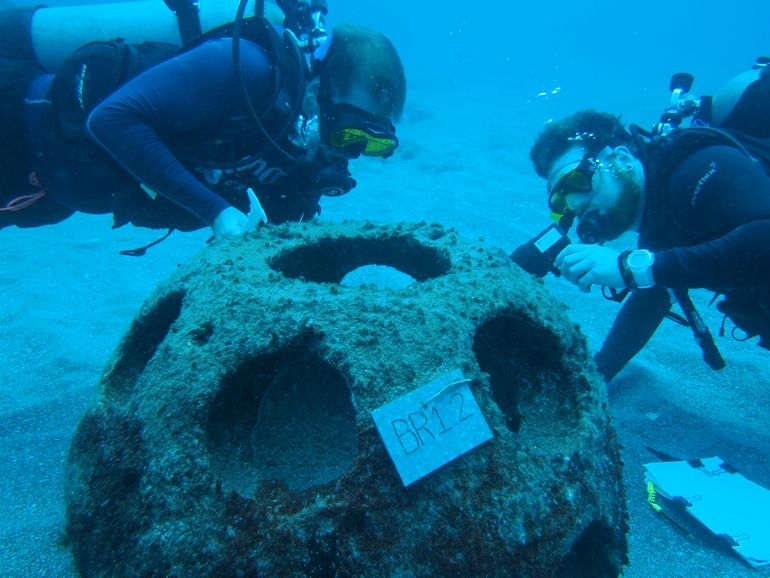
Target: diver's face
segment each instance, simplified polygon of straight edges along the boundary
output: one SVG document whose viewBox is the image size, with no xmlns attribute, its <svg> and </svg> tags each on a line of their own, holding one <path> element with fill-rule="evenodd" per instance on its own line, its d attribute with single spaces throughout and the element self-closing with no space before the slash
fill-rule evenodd
<svg viewBox="0 0 770 578">
<path fill-rule="evenodd" d="M 567 188 L 562 196 L 567 209 L 578 217 L 578 233 L 585 242 L 597 242 L 615 239 L 625 232 L 636 228 L 640 219 L 644 182 L 644 172 L 640 161 L 625 147 L 617 147 L 609 150 L 602 158 L 597 158 L 593 174 L 590 178 L 590 191 L 585 192 L 577 190 L 571 192 Z M 585 155 L 583 147 L 574 147 L 554 162 L 549 181 L 549 191 L 566 175 L 578 168 Z M 587 235 L 581 234 L 581 227 Z"/>
</svg>

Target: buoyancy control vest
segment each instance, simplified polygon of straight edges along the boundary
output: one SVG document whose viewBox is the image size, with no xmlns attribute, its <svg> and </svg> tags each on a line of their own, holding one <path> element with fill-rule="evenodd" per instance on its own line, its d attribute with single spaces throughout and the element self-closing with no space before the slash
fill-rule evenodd
<svg viewBox="0 0 770 578">
<path fill-rule="evenodd" d="M 646 167 L 647 193 L 653 197 L 651 205 L 657 205 L 656 193 L 664 189 L 672 173 L 685 159 L 701 149 L 713 146 L 728 146 L 738 149 L 770 175 L 770 71 L 765 58 L 759 58 L 753 69 L 735 77 L 713 96 L 706 96 L 696 99 L 688 96 L 679 100 L 679 109 L 688 111 L 680 116 L 675 128 L 659 132 L 650 132 L 633 125 L 631 131 L 637 149 Z M 694 117 L 689 128 L 680 128 L 678 124 L 687 116 Z M 666 110 L 661 120 L 671 117 L 670 113 L 672 109 L 677 117 L 676 105 Z M 664 126 L 662 121 L 655 129 Z"/>
<path fill-rule="evenodd" d="M 203 35 L 192 46 L 181 49 L 176 45 L 158 42 L 145 42 L 141 44 L 129 44 L 122 40 L 96 41 L 83 46 L 66 59 L 57 71 L 51 88 L 50 97 L 60 124 L 61 137 L 66 139 L 85 136 L 84 128 L 87 117 L 98 104 L 126 82 L 144 70 L 210 39 L 229 36 L 232 32 L 232 24 L 227 24 Z M 273 98 L 263 110 L 257 111 L 263 124 L 275 140 L 284 136 L 301 109 L 306 79 L 304 60 L 289 33 L 279 34 L 271 24 L 261 17 L 245 19 L 241 37 L 263 47 L 276 65 L 272 69 Z M 202 156 L 208 159 L 214 158 L 218 163 L 222 163 L 221 151 L 213 151 Z M 242 158 L 242 151 L 232 150 L 232 143 L 228 143 L 233 157 Z M 199 162 L 206 162 L 202 157 Z"/>
<path fill-rule="evenodd" d="M 114 200 L 115 226 L 130 222 L 138 226 L 158 228 L 173 227 L 183 230 L 192 230 L 204 226 L 195 217 L 160 198 L 148 206 L 145 192 L 103 151 L 85 133 L 85 123 L 90 112 L 103 100 L 123 84 L 141 72 L 179 53 L 179 47 L 167 43 L 150 42 L 134 45 L 118 40 L 89 43 L 76 51 L 64 62 L 53 79 L 47 100 L 48 106 L 41 106 L 40 98 L 30 115 L 36 166 L 42 182 L 52 181 L 66 171 L 84 178 L 87 183 L 111 183 Z M 258 114 L 264 129 L 275 139 L 282 139 L 292 126 L 300 111 L 305 90 L 306 74 L 305 61 L 288 33 L 281 35 L 263 18 L 253 17 L 244 20 L 241 36 L 265 49 L 273 62 L 273 98 Z M 253 126 L 244 122 L 243 133 L 229 135 L 226 142 L 211 143 L 208 148 L 180 152 L 179 158 L 186 165 L 192 167 L 243 165 L 264 156 L 265 150 L 254 151 Z M 212 38 L 229 36 L 233 25 L 225 25 L 202 36 L 191 48 Z M 243 199 L 223 195 L 234 206 L 243 206 Z M 244 143 L 248 143 L 252 149 L 244 150 Z M 221 187 L 211 186 L 221 195 Z"/>
<path fill-rule="evenodd" d="M 770 68 L 766 66 L 738 76 L 714 97 L 707 97 L 691 128 L 678 128 L 663 136 L 656 136 L 632 126 L 632 132 L 646 168 L 648 204 L 652 209 L 646 217 L 649 227 L 643 236 L 661 242 L 664 248 L 677 245 L 676 228 L 671 221 L 664 196 L 665 188 L 674 170 L 687 158 L 702 149 L 715 146 L 729 146 L 739 150 L 760 167 L 770 176 Z M 742 334 L 739 339 L 759 336 L 758 345 L 770 350 L 770 287 L 752 287 L 721 291 L 722 299 L 717 304 L 718 310 L 730 318 Z M 649 246 L 656 250 L 662 247 Z"/>
</svg>

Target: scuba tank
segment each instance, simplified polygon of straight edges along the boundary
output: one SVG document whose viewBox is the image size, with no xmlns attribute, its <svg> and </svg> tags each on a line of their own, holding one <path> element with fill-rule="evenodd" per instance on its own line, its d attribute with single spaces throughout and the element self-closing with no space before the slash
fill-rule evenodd
<svg viewBox="0 0 770 578">
<path fill-rule="evenodd" d="M 660 120 L 653 128 L 652 135 L 666 135 L 678 128 L 684 120 L 689 118 L 693 127 L 709 127 L 732 130 L 751 137 L 765 139 L 770 138 L 770 57 L 760 56 L 755 61 L 751 69 L 739 74 L 731 79 L 713 95 L 697 97 L 689 93 L 695 77 L 688 73 L 677 73 L 672 76 L 670 85 L 671 99 Z"/>
<path fill-rule="evenodd" d="M 45 71 L 53 72 L 72 53 L 89 42 L 122 38 L 127 44 L 140 44 L 146 41 L 162 42 L 179 46 L 187 45 L 204 33 L 232 22 L 235 12 L 232 0 L 209 0 L 200 3 L 195 0 L 138 0 L 125 2 L 66 6 L 50 8 L 43 6 L 16 7 L 0 10 L 0 57 L 16 60 L 29 60 L 37 62 Z M 282 24 L 284 13 L 274 0 L 265 1 L 248 0 L 245 13 L 263 15 L 273 24 Z M 264 12 L 258 11 L 258 5 L 263 5 Z"/>
<path fill-rule="evenodd" d="M 714 126 L 729 128 L 756 138 L 770 138 L 770 57 L 761 57 L 756 60 L 752 69 L 738 75 L 732 79 L 712 97 L 704 97 L 702 108 L 707 111 L 708 116 L 705 120 Z"/>
<path fill-rule="evenodd" d="M 689 147 L 693 149 L 711 144 L 722 144 L 735 147 L 759 164 L 770 174 L 770 58 L 762 56 L 756 59 L 751 69 L 735 76 L 713 94 L 696 97 L 689 92 L 694 79 L 689 73 L 676 73 L 671 80 L 671 101 L 658 122 L 649 132 L 635 125 L 630 126 L 634 138 L 666 143 L 666 139 L 689 143 Z M 681 124 L 689 118 L 689 128 L 682 128 Z"/>
</svg>

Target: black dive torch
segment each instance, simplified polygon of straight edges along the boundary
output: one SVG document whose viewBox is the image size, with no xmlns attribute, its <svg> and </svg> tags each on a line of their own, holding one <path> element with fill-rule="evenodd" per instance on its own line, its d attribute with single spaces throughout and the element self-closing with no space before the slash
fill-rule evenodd
<svg viewBox="0 0 770 578">
<path fill-rule="evenodd" d="M 555 258 L 563 249 L 571 243 L 565 231 L 558 224 L 552 224 L 534 237 L 514 250 L 510 257 L 514 262 L 527 272 L 538 277 L 544 277 L 548 272 L 560 277 L 560 272 L 554 265 Z"/>
</svg>

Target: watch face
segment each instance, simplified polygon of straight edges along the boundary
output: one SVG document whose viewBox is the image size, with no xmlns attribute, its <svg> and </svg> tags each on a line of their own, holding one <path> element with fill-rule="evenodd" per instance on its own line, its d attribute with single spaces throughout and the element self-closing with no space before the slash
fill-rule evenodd
<svg viewBox="0 0 770 578">
<path fill-rule="evenodd" d="M 637 270 L 646 268 L 650 266 L 652 262 L 652 257 L 651 253 L 645 250 L 639 250 L 631 252 L 627 259 L 627 264 L 630 269 L 637 269 Z"/>
</svg>

